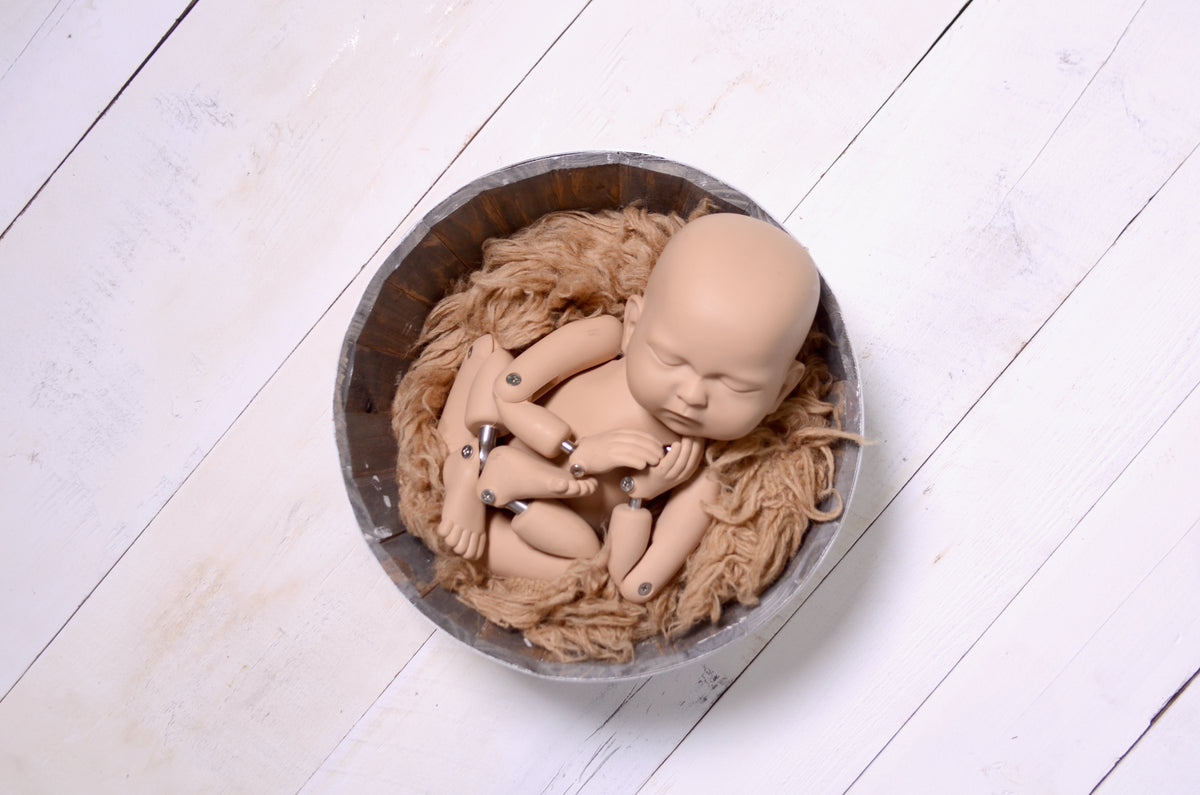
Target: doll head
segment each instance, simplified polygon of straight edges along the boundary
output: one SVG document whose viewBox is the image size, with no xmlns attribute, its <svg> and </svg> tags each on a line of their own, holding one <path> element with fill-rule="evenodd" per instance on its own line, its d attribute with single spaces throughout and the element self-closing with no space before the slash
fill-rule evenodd
<svg viewBox="0 0 1200 795">
<path fill-rule="evenodd" d="M 777 407 L 799 381 L 805 368 L 796 358 L 812 324 L 819 299 L 820 279 L 808 252 L 786 232 L 766 222 L 736 214 L 712 214 L 693 221 L 672 237 L 655 265 L 644 295 L 630 298 L 626 305 L 622 343 L 630 391 L 639 403 L 669 429 L 681 435 L 716 440 L 729 440 L 743 437 Z"/>
</svg>

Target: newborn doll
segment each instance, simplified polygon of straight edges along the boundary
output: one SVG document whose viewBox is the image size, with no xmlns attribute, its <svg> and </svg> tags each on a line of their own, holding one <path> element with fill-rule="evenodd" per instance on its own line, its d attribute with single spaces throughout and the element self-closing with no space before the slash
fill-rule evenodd
<svg viewBox="0 0 1200 795">
<path fill-rule="evenodd" d="M 706 617 L 715 621 L 730 598 L 751 604 L 793 556 L 808 525 L 840 514 L 831 447 L 844 438 L 828 395 L 835 385 L 818 350 L 824 337 L 810 331 L 821 291 L 818 273 L 804 248 L 778 227 L 745 216 L 713 213 L 688 221 L 631 207 L 620 211 L 551 213 L 513 236 L 484 243 L 484 265 L 465 286 L 438 303 L 426 323 L 421 356 L 400 382 L 393 408 L 402 516 L 408 528 L 439 553 L 439 582 L 489 619 L 516 628 L 560 659 L 627 659 L 638 639 L 681 632 Z"/>
</svg>

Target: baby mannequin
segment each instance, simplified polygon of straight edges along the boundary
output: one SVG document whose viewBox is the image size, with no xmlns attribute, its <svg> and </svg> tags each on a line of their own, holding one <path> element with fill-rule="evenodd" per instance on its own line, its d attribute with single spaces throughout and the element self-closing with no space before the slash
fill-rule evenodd
<svg viewBox="0 0 1200 795">
<path fill-rule="evenodd" d="M 627 300 L 623 322 L 606 315 L 566 324 L 534 344 L 515 359 L 486 336 L 474 342 L 451 388 L 437 428 L 451 451 L 442 468 L 446 494 L 438 533 L 455 553 L 472 560 L 484 556 L 492 574 L 550 579 L 564 572 L 575 559 L 593 556 L 602 548 L 596 532 L 608 528 L 608 569 L 626 600 L 646 602 L 674 577 L 709 525 L 703 504 L 714 499 L 719 487 L 702 466 L 705 440 L 734 440 L 748 433 L 792 391 L 805 371 L 796 357 L 812 324 L 819 297 L 819 276 L 808 254 L 790 235 L 767 223 L 739 215 L 717 214 L 695 219 L 672 237 L 655 266 L 644 294 Z M 641 501 L 668 495 L 656 523 Z M 490 449 L 499 434 L 512 434 L 507 444 Z"/>
</svg>

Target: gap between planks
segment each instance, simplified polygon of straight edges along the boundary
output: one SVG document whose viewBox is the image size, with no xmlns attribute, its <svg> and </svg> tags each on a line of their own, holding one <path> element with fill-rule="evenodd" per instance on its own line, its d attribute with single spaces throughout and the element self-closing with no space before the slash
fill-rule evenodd
<svg viewBox="0 0 1200 795">
<path fill-rule="evenodd" d="M 1142 732 L 1122 755 L 1114 762 L 1112 766 L 1089 792 L 1097 793 L 1113 775 L 1130 754 L 1134 752 L 1147 736 L 1200 675 L 1200 669 L 1197 669 L 1176 691 L 1164 704 L 1162 708 L 1154 715 Z"/>
<path fill-rule="evenodd" d="M 29 198 L 21 207 L 0 233 L 0 243 L 13 226 L 37 199 L 45 187 L 55 176 L 80 145 L 103 118 L 164 44 L 178 28 L 199 0 L 191 0 L 187 6 L 158 41 L 90 124 Z"/>
<path fill-rule="evenodd" d="M 53 644 L 87 601 L 107 579 L 180 490 L 184 487 L 274 378 L 369 266 L 381 261 L 381 253 L 397 245 L 400 239 L 400 230 L 405 228 L 416 210 L 471 143 L 591 4 L 591 0 L 585 0 L 584 4 L 536 59 L 447 162 L 440 172 L 430 181 L 429 186 L 412 203 L 401 219 L 313 321 L 308 329 L 283 357 L 242 408 L 232 418 L 167 497 L 91 587 L 54 633 L 21 671 L 0 697 L 0 702 L 13 691 Z M 134 71 L 70 150 L 0 235 L 0 242 L 16 222 L 33 203 L 62 167 L 182 23 L 200 0 L 192 0 Z"/>
</svg>

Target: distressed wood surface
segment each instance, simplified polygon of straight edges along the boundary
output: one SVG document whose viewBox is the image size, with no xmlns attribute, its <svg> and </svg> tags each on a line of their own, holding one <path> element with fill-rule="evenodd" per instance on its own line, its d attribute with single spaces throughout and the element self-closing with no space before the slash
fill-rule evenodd
<svg viewBox="0 0 1200 795">
<path fill-rule="evenodd" d="M 0 189 L 0 230 L 7 228 L 84 135 L 187 8 L 185 0 L 118 0 L 101 4 L 28 0 L 4 3 L 0 10 L 0 173 L 5 174 Z"/>
<path fill-rule="evenodd" d="M 0 606 L 0 622 L 15 631 L 0 657 L 0 687 L 9 688 L 171 496 L 461 147 L 486 120 L 576 12 L 563 4 L 525 5 L 518 14 L 498 3 L 474 5 L 468 14 L 442 4 L 403 14 L 366 0 L 354 7 L 199 3 L 3 239 L 0 249 L 0 335 L 4 342 L 0 401 L 6 421 L 0 483 L 10 541 L 0 569 L 9 597 Z"/>
<path fill-rule="evenodd" d="M 1196 498 L 1200 287 L 1191 259 L 1200 245 L 1200 99 L 1194 93 L 1200 12 L 1187 0 L 927 3 L 648 3 L 344 5 L 198 3 L 171 6 L 13 3 L 2 11 L 0 102 L 58 101 L 62 107 L 12 126 L 3 104 L 4 160 L 43 176 L 4 181 L 0 199 L 23 212 L 0 238 L 0 495 L 3 517 L 0 787 L 6 791 L 498 792 L 847 791 L 1189 792 L 1195 789 L 1200 621 L 1200 503 Z M 633 682 L 583 684 L 542 680 L 495 665 L 431 625 L 400 596 L 361 540 L 339 472 L 330 411 L 341 339 L 370 278 L 423 212 L 487 170 L 540 154 L 585 149 L 648 151 L 706 170 L 748 194 L 808 245 L 841 304 L 861 363 L 871 447 L 843 533 L 816 578 L 762 629 L 696 665 Z M 69 93 L 49 91 L 66 74 L 84 73 Z"/>
</svg>

